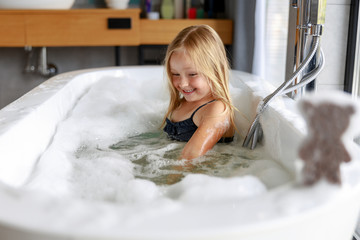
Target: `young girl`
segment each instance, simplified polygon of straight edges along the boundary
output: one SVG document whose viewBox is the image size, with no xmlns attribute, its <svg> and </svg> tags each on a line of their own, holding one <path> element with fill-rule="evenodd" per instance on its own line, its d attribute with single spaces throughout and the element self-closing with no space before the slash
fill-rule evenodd
<svg viewBox="0 0 360 240">
<path fill-rule="evenodd" d="M 170 103 L 166 114 L 163 121 L 164 130 L 172 140 L 188 141 L 181 154 L 181 158 L 190 160 L 203 155 L 214 146 L 217 142 L 231 142 L 233 139 L 235 126 L 234 123 L 234 107 L 231 101 L 228 86 L 229 65 L 223 43 L 217 33 L 210 27 L 205 25 L 187 27 L 180 32 L 168 47 L 165 59 L 165 64 L 170 92 Z"/>
</svg>

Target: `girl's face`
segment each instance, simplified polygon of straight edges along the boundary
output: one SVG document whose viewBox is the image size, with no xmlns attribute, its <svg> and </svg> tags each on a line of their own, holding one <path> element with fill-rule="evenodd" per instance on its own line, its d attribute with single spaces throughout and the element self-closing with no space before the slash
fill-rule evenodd
<svg viewBox="0 0 360 240">
<path fill-rule="evenodd" d="M 185 52 L 186 51 L 175 51 L 171 56 L 170 60 L 170 64 L 171 78 L 173 86 L 183 95 L 186 101 L 191 102 L 198 101 L 203 99 L 212 98 L 212 95 L 210 87 L 206 78 L 196 70 L 195 66 L 191 60 Z"/>
</svg>

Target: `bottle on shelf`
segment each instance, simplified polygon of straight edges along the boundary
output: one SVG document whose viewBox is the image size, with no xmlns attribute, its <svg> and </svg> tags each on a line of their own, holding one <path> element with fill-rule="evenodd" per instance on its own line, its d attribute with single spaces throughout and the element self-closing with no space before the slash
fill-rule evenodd
<svg viewBox="0 0 360 240">
<path fill-rule="evenodd" d="M 184 18 L 184 0 L 174 0 L 175 10 L 175 17 L 176 19 L 180 19 Z"/>
<path fill-rule="evenodd" d="M 163 0 L 161 6 L 161 14 L 162 18 L 167 19 L 172 19 L 174 16 L 174 7 L 173 0 Z"/>
</svg>

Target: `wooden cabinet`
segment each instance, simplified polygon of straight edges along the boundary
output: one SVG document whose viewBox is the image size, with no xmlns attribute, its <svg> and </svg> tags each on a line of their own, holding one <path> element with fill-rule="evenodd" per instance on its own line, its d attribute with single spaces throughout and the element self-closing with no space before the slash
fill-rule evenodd
<svg viewBox="0 0 360 240">
<path fill-rule="evenodd" d="M 232 36 L 233 26 L 231 20 L 197 19 L 156 20 L 140 19 L 140 9 L 128 9 L 124 10 L 104 9 L 73 9 L 69 10 L 0 10 L 0 47 L 36 46 L 124 46 L 153 45 L 165 45 L 169 43 L 181 29 L 191 25 L 203 24 L 207 24 L 213 27 L 219 34 L 225 44 L 232 44 Z"/>
<path fill-rule="evenodd" d="M 22 16 L 12 15 L 0 15 L 0 46 L 15 47 L 24 46 L 25 44 L 25 33 L 24 35 L 25 29 L 24 20 Z"/>
<path fill-rule="evenodd" d="M 36 14 L 26 15 L 26 39 L 27 45 L 36 46 L 124 46 L 134 46 L 139 45 L 139 19 L 140 9 L 135 9 L 123 11 L 109 10 L 77 10 L 49 12 L 41 12 Z M 109 29 L 109 20 L 119 21 L 118 28 Z M 126 22 L 121 25 L 121 21 Z"/>
<path fill-rule="evenodd" d="M 76 9 L 72 10 L 0 10 L 0 46 L 70 46 L 134 46 L 139 45 L 139 21 L 140 9 L 119 10 L 103 9 Z M 109 19 L 115 21 L 115 27 L 109 29 Z M 116 21 L 120 22 L 119 26 L 116 29 Z M 128 23 L 121 25 L 121 21 Z"/>
</svg>

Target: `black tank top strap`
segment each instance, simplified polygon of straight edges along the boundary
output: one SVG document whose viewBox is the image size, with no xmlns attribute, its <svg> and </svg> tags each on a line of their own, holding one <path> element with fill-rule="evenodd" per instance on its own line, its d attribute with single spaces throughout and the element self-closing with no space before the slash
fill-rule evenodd
<svg viewBox="0 0 360 240">
<path fill-rule="evenodd" d="M 195 114 L 199 109 L 212 102 L 216 101 L 216 99 L 212 100 L 198 107 L 192 114 L 190 118 L 191 120 Z"/>
</svg>

